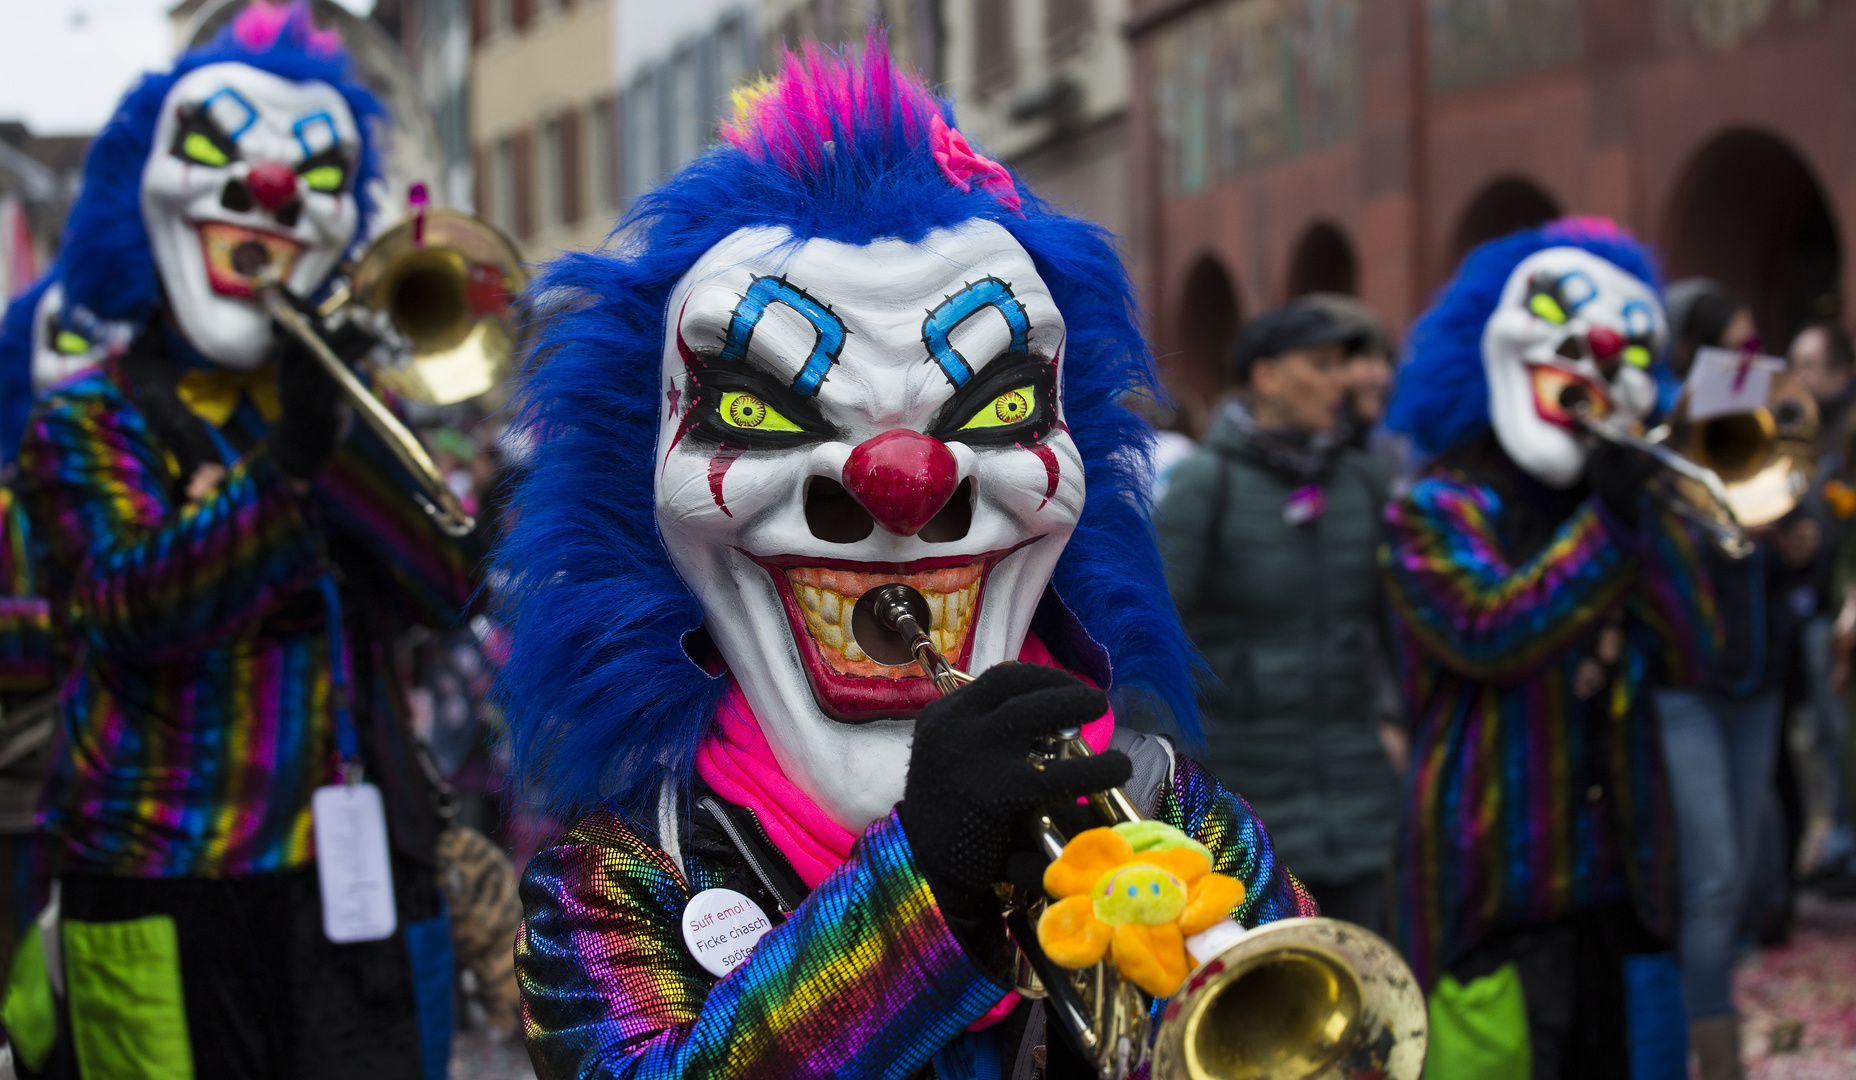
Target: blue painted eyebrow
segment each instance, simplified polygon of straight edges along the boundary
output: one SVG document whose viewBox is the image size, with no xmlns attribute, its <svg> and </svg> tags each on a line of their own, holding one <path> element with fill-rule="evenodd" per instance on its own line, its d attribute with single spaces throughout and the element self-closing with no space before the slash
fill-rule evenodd
<svg viewBox="0 0 1856 1080">
<path fill-rule="evenodd" d="M 755 329 L 771 305 L 782 304 L 797 312 L 808 321 L 818 335 L 803 367 L 792 383 L 792 389 L 803 396 L 815 396 L 830 369 L 837 361 L 848 335 L 843 323 L 829 308 L 781 277 L 757 276 L 750 285 L 733 311 L 720 360 L 743 364 Z"/>
<path fill-rule="evenodd" d="M 325 149 L 340 144 L 341 140 L 333 118 L 326 112 L 319 112 L 303 117 L 295 122 L 292 130 L 305 158 L 311 157 Z M 308 136 L 319 125 L 326 129 L 329 141 L 324 147 L 316 148 L 311 146 Z"/>
<path fill-rule="evenodd" d="M 234 129 L 226 131 L 227 138 L 235 141 L 255 124 L 257 117 L 257 110 L 233 88 L 225 87 L 216 91 L 203 100 L 200 106 L 202 114 L 213 117 L 216 124 L 219 118 L 213 113 L 216 105 L 226 102 L 234 103 L 244 111 L 244 120 Z"/>
<path fill-rule="evenodd" d="M 996 277 L 988 277 L 968 284 L 928 312 L 923 324 L 922 339 L 927 351 L 955 387 L 963 386 L 973 375 L 973 365 L 951 345 L 950 334 L 969 318 L 988 308 L 995 310 L 1004 318 L 1011 333 L 1011 351 L 1022 352 L 1028 350 L 1029 321 L 1024 305 L 1017 300 L 1008 283 Z"/>
</svg>

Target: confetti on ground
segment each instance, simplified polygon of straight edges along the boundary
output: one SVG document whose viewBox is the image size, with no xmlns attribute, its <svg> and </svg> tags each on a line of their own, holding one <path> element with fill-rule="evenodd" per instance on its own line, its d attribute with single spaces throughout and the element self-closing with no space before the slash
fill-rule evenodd
<svg viewBox="0 0 1856 1080">
<path fill-rule="evenodd" d="M 1735 998 L 1744 1018 L 1744 1054 L 1748 1080 L 1848 1080 L 1856 1075 L 1856 901 L 1831 901 L 1809 892 L 1801 897 L 1792 939 L 1785 947 L 1762 951 L 1742 963 L 1735 976 Z"/>
</svg>

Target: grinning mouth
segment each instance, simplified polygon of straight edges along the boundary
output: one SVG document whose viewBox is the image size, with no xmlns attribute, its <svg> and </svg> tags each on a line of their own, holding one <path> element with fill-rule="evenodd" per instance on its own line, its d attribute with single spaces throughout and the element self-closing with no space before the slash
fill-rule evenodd
<svg viewBox="0 0 1856 1080">
<path fill-rule="evenodd" d="M 930 559 L 901 564 L 801 561 L 798 557 L 752 558 L 769 572 L 779 591 L 816 699 L 827 716 L 850 723 L 912 715 L 941 695 L 917 663 L 891 667 L 873 660 L 858 645 L 852 631 L 852 611 L 863 594 L 874 587 L 898 581 L 921 591 L 931 611 L 930 636 L 938 650 L 956 667 L 966 667 L 990 569 L 1007 555 L 1034 541 L 1035 537 L 1011 548 L 980 555 Z"/>
<path fill-rule="evenodd" d="M 1580 373 L 1552 364 L 1527 364 L 1537 412 L 1542 420 L 1569 429 L 1578 429 L 1580 420 L 1574 409 L 1575 403 L 1583 401 L 1587 406 L 1586 417 L 1595 420 L 1601 418 L 1612 410 L 1610 393 L 1602 384 Z"/>
<path fill-rule="evenodd" d="M 218 294 L 239 297 L 254 296 L 258 282 L 257 274 L 267 268 L 274 271 L 279 280 L 287 280 L 304 245 L 292 238 L 228 223 L 202 222 L 198 227 L 210 286 Z M 238 258 L 239 248 L 248 243 L 255 243 L 264 250 L 267 259 Z"/>
</svg>

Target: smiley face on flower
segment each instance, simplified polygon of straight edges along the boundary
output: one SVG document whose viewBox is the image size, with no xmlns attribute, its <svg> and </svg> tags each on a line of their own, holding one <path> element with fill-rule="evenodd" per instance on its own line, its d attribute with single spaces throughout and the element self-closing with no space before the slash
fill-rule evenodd
<svg viewBox="0 0 1856 1080">
<path fill-rule="evenodd" d="M 1179 830 L 1160 822 L 1142 821 L 1085 831 L 1069 841 L 1060 858 L 1047 867 L 1043 885 L 1056 902 L 1047 907 L 1038 924 L 1039 943 L 1054 962 L 1070 969 L 1089 967 L 1111 953 L 1120 974 L 1154 996 L 1172 995 L 1188 973 L 1192 962 L 1184 941 L 1227 918 L 1245 894 L 1241 881 L 1212 871 L 1209 850 Z"/>
</svg>

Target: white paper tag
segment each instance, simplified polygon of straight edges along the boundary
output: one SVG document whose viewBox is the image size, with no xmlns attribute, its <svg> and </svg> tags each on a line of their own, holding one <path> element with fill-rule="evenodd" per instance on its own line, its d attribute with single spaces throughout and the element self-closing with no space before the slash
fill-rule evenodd
<svg viewBox="0 0 1856 1080">
<path fill-rule="evenodd" d="M 1739 352 L 1713 347 L 1704 347 L 1698 350 L 1689 377 L 1689 417 L 1697 422 L 1718 416 L 1749 412 L 1767 406 L 1773 375 L 1785 368 L 1785 361 L 1769 356 L 1746 356 Z"/>
<path fill-rule="evenodd" d="M 396 916 L 383 805 L 379 789 L 372 784 L 356 783 L 319 787 L 313 794 L 312 807 L 325 935 L 332 942 L 339 944 L 379 940 L 388 937 L 396 930 Z"/>
<path fill-rule="evenodd" d="M 702 967 L 718 977 L 727 974 L 746 961 L 755 945 L 771 927 L 770 921 L 754 900 L 734 890 L 723 888 L 713 888 L 697 893 L 685 908 L 682 918 L 683 935 L 687 948 Z"/>
</svg>

